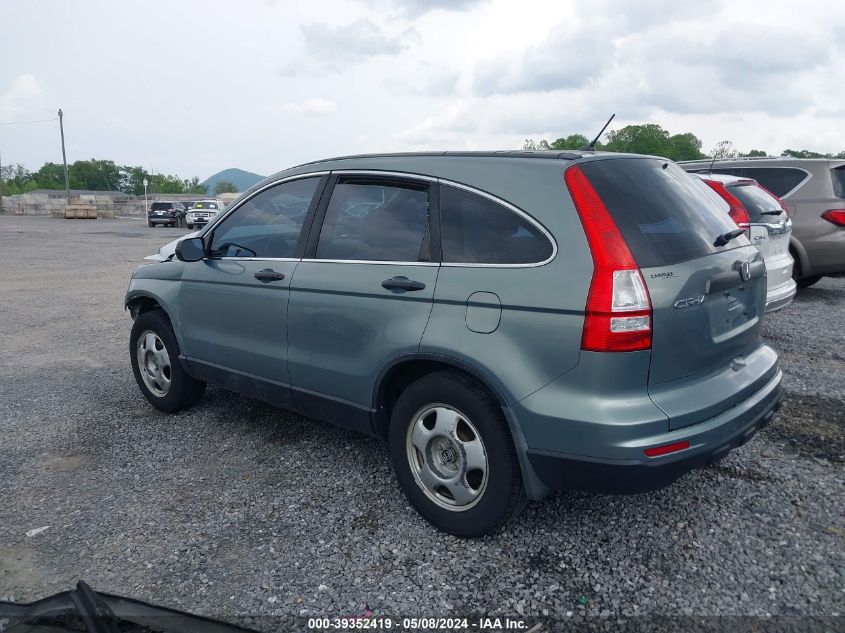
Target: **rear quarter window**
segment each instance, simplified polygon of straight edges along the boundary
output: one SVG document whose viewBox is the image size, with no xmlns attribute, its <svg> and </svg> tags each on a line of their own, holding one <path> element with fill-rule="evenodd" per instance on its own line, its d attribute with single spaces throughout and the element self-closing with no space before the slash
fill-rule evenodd
<svg viewBox="0 0 845 633">
<path fill-rule="evenodd" d="M 611 158 L 584 162 L 580 166 L 612 216 L 640 267 L 662 267 L 747 245 L 749 241 L 742 235 L 722 247 L 712 245 L 717 237 L 736 228 L 722 204 L 702 189 L 702 183 L 671 162 L 659 159 L 643 158 L 615 159 Z"/>
<path fill-rule="evenodd" d="M 554 248 L 548 237 L 532 222 L 504 205 L 484 196 L 452 186 L 443 185 L 440 189 L 441 239 L 444 263 L 529 264 L 544 262 L 552 256 Z"/>
<path fill-rule="evenodd" d="M 834 193 L 835 196 L 841 198 L 845 198 L 845 165 L 831 169 L 831 171 Z"/>
<path fill-rule="evenodd" d="M 778 197 L 782 197 L 793 190 L 807 178 L 808 174 L 803 170 L 795 168 L 777 167 L 761 167 L 749 167 L 739 168 L 732 170 L 733 174 L 739 176 L 753 179 L 760 183 L 764 188 L 770 191 Z"/>
</svg>

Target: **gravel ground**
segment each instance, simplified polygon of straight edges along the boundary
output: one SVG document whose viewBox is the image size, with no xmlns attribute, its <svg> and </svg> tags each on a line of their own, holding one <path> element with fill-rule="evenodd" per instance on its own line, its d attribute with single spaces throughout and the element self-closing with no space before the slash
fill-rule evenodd
<svg viewBox="0 0 845 633">
<path fill-rule="evenodd" d="M 780 351 L 788 399 L 784 409 L 761 435 L 714 467 L 692 473 L 662 492 L 624 497 L 565 492 L 533 505 L 501 534 L 466 542 L 437 532 L 416 515 L 399 492 L 383 443 L 212 388 L 198 407 L 171 417 L 154 411 L 139 394 L 126 358 L 130 318 L 121 305 L 129 274 L 142 258 L 183 230 L 148 229 L 138 220 L 65 221 L 0 215 L 0 594 L 25 602 L 68 588 L 80 577 L 98 589 L 265 628 L 286 620 L 253 619 L 260 616 L 356 615 L 368 608 L 377 614 L 424 615 L 475 612 L 535 616 L 707 615 L 835 616 L 845 611 L 845 521 L 843 517 L 845 428 L 845 279 L 826 279 L 802 293 L 792 306 L 766 319 L 765 337 Z M 51 526 L 31 538 L 27 530 Z"/>
</svg>

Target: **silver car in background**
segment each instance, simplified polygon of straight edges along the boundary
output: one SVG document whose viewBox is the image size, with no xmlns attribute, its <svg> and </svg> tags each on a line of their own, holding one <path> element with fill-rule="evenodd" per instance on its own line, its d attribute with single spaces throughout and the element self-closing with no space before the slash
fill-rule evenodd
<svg viewBox="0 0 845 633">
<path fill-rule="evenodd" d="M 747 237 L 763 256 L 767 274 L 766 312 L 773 312 L 791 303 L 796 293 L 797 287 L 792 275 L 794 262 L 789 250 L 792 222 L 782 202 L 752 179 L 718 174 L 700 173 L 691 175 L 705 183 L 727 203 L 729 214 L 739 228 L 746 230 Z"/>
<path fill-rule="evenodd" d="M 845 275 L 845 159 L 802 159 L 787 157 L 721 159 L 683 162 L 681 166 L 689 172 L 722 174 L 754 179 L 764 188 L 782 200 L 789 211 L 794 224 L 790 242 L 790 251 L 795 261 L 793 276 L 800 288 L 811 286 L 824 276 Z"/>
<path fill-rule="evenodd" d="M 187 228 L 192 229 L 202 227 L 214 218 L 224 206 L 216 199 L 199 200 L 192 204 L 185 217 Z"/>
</svg>

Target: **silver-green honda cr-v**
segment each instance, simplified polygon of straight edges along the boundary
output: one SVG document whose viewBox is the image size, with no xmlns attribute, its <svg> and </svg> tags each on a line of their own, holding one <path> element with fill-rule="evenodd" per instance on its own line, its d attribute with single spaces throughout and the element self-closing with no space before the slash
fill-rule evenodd
<svg viewBox="0 0 845 633">
<path fill-rule="evenodd" d="M 675 164 L 662 158 L 586 152 L 446 153 L 342 157 L 288 169 L 255 186 L 200 232 L 163 248 L 156 263 L 135 270 L 125 299 L 134 319 L 130 340 L 131 364 L 142 393 L 157 408 L 170 412 L 196 404 L 208 382 L 342 426 L 387 438 L 398 482 L 416 509 L 434 525 L 459 536 L 477 536 L 498 528 L 529 500 L 563 487 L 628 492 L 663 486 L 688 470 L 710 464 L 745 442 L 772 417 L 781 397 L 777 356 L 759 337 L 766 299 L 766 270 L 758 252 L 724 212 Z"/>
</svg>

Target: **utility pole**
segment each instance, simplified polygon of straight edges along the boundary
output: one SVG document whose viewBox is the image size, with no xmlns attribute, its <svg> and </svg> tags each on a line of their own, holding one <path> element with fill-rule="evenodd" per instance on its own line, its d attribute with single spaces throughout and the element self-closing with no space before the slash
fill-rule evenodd
<svg viewBox="0 0 845 633">
<path fill-rule="evenodd" d="M 63 158 L 64 174 L 66 190 L 66 194 L 67 202 L 70 202 L 69 186 L 69 182 L 67 164 L 66 156 L 64 135 L 63 128 L 63 114 L 61 109 L 58 110 L 58 115 L 60 123 L 60 129 L 62 149 Z"/>
</svg>

